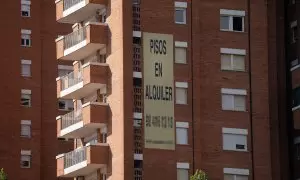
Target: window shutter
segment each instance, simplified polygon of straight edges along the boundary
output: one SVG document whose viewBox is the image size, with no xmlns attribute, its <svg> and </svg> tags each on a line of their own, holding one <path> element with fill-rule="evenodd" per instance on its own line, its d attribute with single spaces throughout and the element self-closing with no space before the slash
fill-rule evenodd
<svg viewBox="0 0 300 180">
<path fill-rule="evenodd" d="M 177 169 L 177 180 L 188 180 L 189 179 L 188 170 L 189 169 Z"/>
<path fill-rule="evenodd" d="M 239 111 L 244 111 L 246 110 L 245 105 L 246 107 L 245 103 L 246 105 L 245 100 L 245 96 L 237 95 L 235 95 L 234 98 L 234 110 Z"/>
<path fill-rule="evenodd" d="M 233 68 L 234 70 L 245 71 L 245 56 L 241 55 L 233 55 Z"/>
<path fill-rule="evenodd" d="M 176 88 L 176 103 L 179 104 L 187 104 L 187 89 L 185 88 Z"/>
<path fill-rule="evenodd" d="M 176 128 L 176 138 L 177 144 L 181 144 L 185 145 L 183 144 L 188 144 L 188 135 L 187 128 Z"/>
<path fill-rule="evenodd" d="M 226 94 L 222 94 L 222 109 L 225 110 L 233 110 L 233 95 Z"/>
<path fill-rule="evenodd" d="M 185 64 L 186 62 L 186 48 L 175 48 L 175 61 L 176 63 L 180 63 Z"/>
<path fill-rule="evenodd" d="M 231 59 L 231 55 L 229 54 L 221 54 L 221 69 L 224 70 L 232 70 Z"/>
</svg>

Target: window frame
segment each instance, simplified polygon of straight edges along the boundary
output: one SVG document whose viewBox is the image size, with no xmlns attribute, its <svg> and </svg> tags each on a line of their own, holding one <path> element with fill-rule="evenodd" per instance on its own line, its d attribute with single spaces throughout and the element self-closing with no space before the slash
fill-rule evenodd
<svg viewBox="0 0 300 180">
<path fill-rule="evenodd" d="M 238 32 L 243 33 L 241 32 L 246 32 L 245 29 L 245 19 L 246 15 L 244 10 L 234 10 L 224 9 L 220 9 L 220 16 L 219 21 L 220 21 L 219 25 L 220 27 L 220 31 L 231 32 Z M 234 25 L 233 23 L 233 19 L 234 17 L 238 17 L 242 18 L 242 31 L 238 31 L 233 29 Z M 223 29 L 221 26 L 221 18 L 223 17 L 227 17 L 229 18 L 228 27 L 230 29 Z"/>
<path fill-rule="evenodd" d="M 28 3 L 23 3 L 22 1 L 21 6 L 21 11 L 20 11 L 21 13 L 21 17 L 27 18 L 31 17 L 31 7 L 30 2 Z M 27 12 L 28 14 L 28 16 L 25 16 L 24 17 L 23 12 Z M 22 9 L 27 9 L 22 7 L 26 7 L 30 10 L 24 10 Z"/>
<path fill-rule="evenodd" d="M 31 152 L 32 151 L 25 150 L 21 150 L 20 161 L 20 168 L 24 169 L 28 169 L 31 168 L 32 157 Z M 28 162 L 28 166 L 23 166 L 24 162 Z M 23 159 L 24 157 L 25 159 L 25 160 Z"/>
<path fill-rule="evenodd" d="M 221 97 L 222 96 L 221 100 L 222 98 L 222 110 L 225 111 L 230 111 L 245 112 L 247 111 L 247 108 L 246 95 L 242 95 L 228 94 L 222 93 Z M 236 108 L 236 104 L 235 100 L 237 100 L 234 98 L 239 97 L 237 96 L 245 98 L 244 99 L 244 110 L 240 110 Z M 224 96 L 229 96 L 231 97 L 231 101 L 230 103 L 232 107 L 230 108 L 225 108 L 224 101 L 223 101 Z"/>
<path fill-rule="evenodd" d="M 32 97 L 31 90 L 23 90 L 22 88 L 21 95 L 21 104 L 20 102 L 21 106 L 26 107 L 32 107 Z M 28 96 L 29 97 L 28 100 L 29 101 L 28 104 L 30 105 L 23 105 L 22 102 L 22 98 L 24 98 L 24 96 Z"/>
<path fill-rule="evenodd" d="M 221 17 L 228 17 L 229 19 L 229 23 L 228 21 L 229 25 L 228 24 L 229 28 L 230 29 L 222 29 L 221 24 L 221 22 L 220 23 L 220 31 L 235 32 L 241 32 L 239 33 L 245 32 L 245 16 L 229 15 L 221 14 L 220 17 L 220 22 L 221 20 Z M 233 24 L 233 17 L 241 17 L 242 19 L 242 31 L 238 31 L 233 29 L 234 25 Z"/>
<path fill-rule="evenodd" d="M 31 138 L 32 134 L 31 136 L 31 121 L 29 120 L 24 121 L 26 120 L 22 120 L 21 123 L 21 129 L 20 136 L 26 138 Z M 22 129 L 23 127 L 29 127 L 29 129 L 28 134 L 23 134 L 21 133 L 25 131 L 22 131 Z"/>
<path fill-rule="evenodd" d="M 181 127 L 177 126 L 177 122 L 176 124 L 176 145 L 189 145 L 188 138 L 188 127 Z M 179 136 L 178 130 L 184 130 L 185 135 L 184 139 L 185 143 L 182 143 L 178 141 L 178 134 Z"/>
<path fill-rule="evenodd" d="M 182 7 L 175 7 L 175 9 L 174 20 L 175 24 L 187 24 L 187 13 L 186 8 Z M 178 11 L 182 11 L 183 12 L 182 16 L 183 14 L 183 21 L 181 22 L 176 20 L 176 12 Z"/>
<path fill-rule="evenodd" d="M 222 128 L 222 150 L 225 151 L 229 151 L 244 152 L 248 152 L 248 130 L 246 129 L 229 128 L 228 128 Z M 230 147 L 225 147 L 225 135 L 230 135 L 234 136 L 241 137 L 245 138 L 245 144 L 241 144 L 245 147 L 244 149 L 240 149 L 236 148 L 236 145 L 239 145 L 235 142 L 232 142 L 232 140 L 228 141 L 231 142 L 233 144 L 235 144 L 235 147 L 231 149 Z"/>
<path fill-rule="evenodd" d="M 224 71 L 232 71 L 241 72 L 245 72 L 246 70 L 246 63 L 245 65 L 246 61 L 246 56 L 241 54 L 236 54 L 222 53 L 221 51 L 221 70 Z M 239 69 L 235 69 L 234 66 L 234 56 L 243 56 L 244 58 L 244 68 L 243 70 Z M 222 55 L 229 55 L 230 57 L 230 69 L 226 69 L 222 68 Z"/>
<path fill-rule="evenodd" d="M 32 72 L 31 69 L 32 71 L 31 64 L 31 60 L 23 60 L 22 58 L 21 63 L 21 76 L 24 77 L 32 77 Z M 27 74 L 23 72 L 25 66 L 28 66 L 29 73 Z"/>
<path fill-rule="evenodd" d="M 31 39 L 31 34 L 22 33 L 21 36 L 21 46 L 24 47 L 31 47 L 32 46 Z M 22 44 L 23 42 L 24 40 L 24 44 Z"/>
</svg>

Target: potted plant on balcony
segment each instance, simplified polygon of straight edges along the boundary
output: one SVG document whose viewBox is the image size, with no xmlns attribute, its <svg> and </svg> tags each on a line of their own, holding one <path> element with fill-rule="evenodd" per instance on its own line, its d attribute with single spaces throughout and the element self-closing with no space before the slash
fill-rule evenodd
<svg viewBox="0 0 300 180">
<path fill-rule="evenodd" d="M 208 176 L 207 175 L 204 171 L 200 170 L 196 170 L 195 174 L 191 176 L 190 175 L 190 180 L 208 180 Z"/>
<path fill-rule="evenodd" d="M 8 180 L 6 173 L 5 174 L 3 167 L 0 171 L 0 180 Z"/>
</svg>

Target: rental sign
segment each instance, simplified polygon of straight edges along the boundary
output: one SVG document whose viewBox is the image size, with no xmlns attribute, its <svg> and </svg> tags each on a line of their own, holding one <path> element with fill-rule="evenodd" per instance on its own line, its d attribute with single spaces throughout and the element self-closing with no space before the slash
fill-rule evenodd
<svg viewBox="0 0 300 180">
<path fill-rule="evenodd" d="M 144 132 L 145 148 L 173 150 L 175 150 L 175 133 L 174 128 L 175 124 L 174 119 L 174 92 L 173 69 L 173 36 L 171 35 L 150 33 L 143 33 L 143 41 L 144 79 Z"/>
</svg>

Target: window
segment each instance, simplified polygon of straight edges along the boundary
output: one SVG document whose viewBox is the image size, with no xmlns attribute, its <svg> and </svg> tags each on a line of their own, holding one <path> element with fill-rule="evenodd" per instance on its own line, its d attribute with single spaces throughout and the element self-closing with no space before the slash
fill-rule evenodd
<svg viewBox="0 0 300 180">
<path fill-rule="evenodd" d="M 247 169 L 239 169 L 229 168 L 225 168 L 223 169 L 224 173 L 224 180 L 248 180 L 249 172 L 249 170 Z"/>
<path fill-rule="evenodd" d="M 241 71 L 245 71 L 245 50 L 235 49 L 221 48 L 221 69 L 224 70 Z"/>
<path fill-rule="evenodd" d="M 186 122 L 176 122 L 176 143 L 180 145 L 187 145 L 188 143 L 188 130 L 189 124 Z"/>
<path fill-rule="evenodd" d="M 231 10 L 221 9 L 220 12 L 220 29 L 224 31 L 229 31 L 244 32 L 244 21 L 245 11 L 241 11 Z"/>
<path fill-rule="evenodd" d="M 186 13 L 187 3 L 185 2 L 175 2 L 175 23 L 178 24 L 186 24 Z"/>
<path fill-rule="evenodd" d="M 58 104 L 59 111 L 60 110 L 68 110 L 66 111 L 74 110 L 73 100 L 71 100 L 59 99 Z"/>
<path fill-rule="evenodd" d="M 20 161 L 21 165 L 21 168 L 30 168 L 31 166 L 31 151 L 25 150 L 21 150 L 21 163 Z"/>
<path fill-rule="evenodd" d="M 298 88 L 293 89 L 293 108 L 294 108 L 300 105 L 300 87 L 296 87 Z"/>
<path fill-rule="evenodd" d="M 31 107 L 31 90 L 27 90 L 23 89 L 21 91 L 21 104 L 22 106 Z"/>
<path fill-rule="evenodd" d="M 31 75 L 31 61 L 29 60 L 21 60 L 21 75 L 25 77 L 30 77 Z"/>
<path fill-rule="evenodd" d="M 187 104 L 187 92 L 188 84 L 185 82 L 176 82 L 176 104 Z"/>
<path fill-rule="evenodd" d="M 21 137 L 25 137 L 30 138 L 31 136 L 31 121 L 29 120 L 22 120 L 21 123 Z"/>
<path fill-rule="evenodd" d="M 186 57 L 187 59 L 187 42 L 180 42 L 176 41 L 175 44 L 175 63 L 184 64 L 188 63 L 187 62 Z"/>
<path fill-rule="evenodd" d="M 248 131 L 245 129 L 224 128 L 223 128 L 223 150 L 241 151 L 247 151 L 247 137 Z"/>
<path fill-rule="evenodd" d="M 221 88 L 223 89 L 221 90 L 222 96 L 222 110 L 243 111 L 246 111 L 246 90 L 232 89 Z"/>
<path fill-rule="evenodd" d="M 295 21 L 291 23 L 291 43 L 296 43 L 298 38 L 298 34 L 297 21 Z"/>
<path fill-rule="evenodd" d="M 30 17 L 30 8 L 31 2 L 28 0 L 21 0 L 21 16 L 24 17 Z"/>
<path fill-rule="evenodd" d="M 21 32 L 21 46 L 28 47 L 32 46 L 31 45 L 31 32 L 30 30 L 26 30 L 22 29 Z"/>
<path fill-rule="evenodd" d="M 177 180 L 189 180 L 189 163 L 177 163 Z"/>
</svg>

